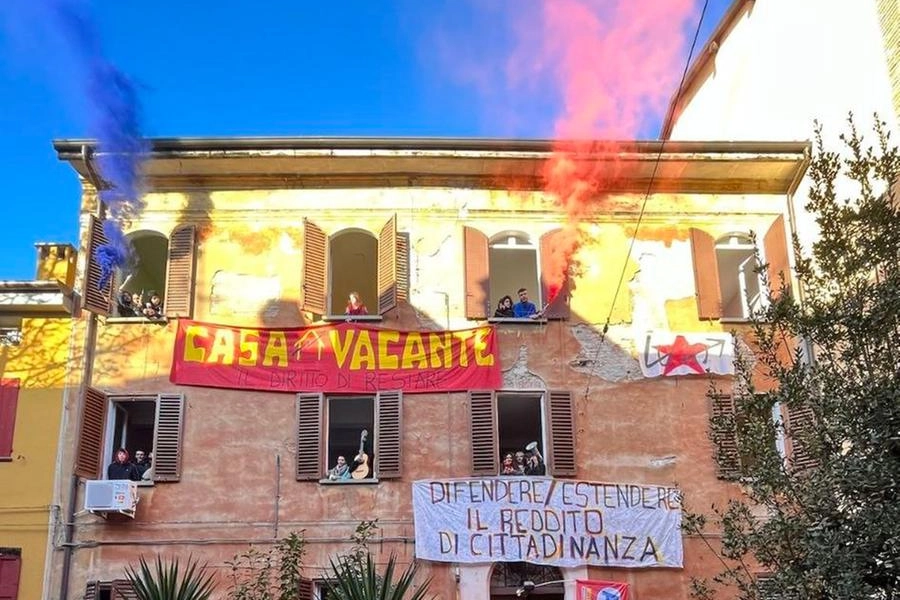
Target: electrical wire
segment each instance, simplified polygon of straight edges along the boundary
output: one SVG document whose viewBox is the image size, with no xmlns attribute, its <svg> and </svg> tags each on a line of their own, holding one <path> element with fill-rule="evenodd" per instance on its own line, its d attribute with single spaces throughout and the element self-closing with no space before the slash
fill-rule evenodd
<svg viewBox="0 0 900 600">
<path fill-rule="evenodd" d="M 624 278 L 630 258 L 632 254 L 636 239 L 647 205 L 666 143 L 667 139 L 661 139 L 659 148 L 638 216 L 628 249 L 609 310 L 608 315 L 602 329 L 599 343 L 589 370 L 588 377 L 584 393 L 585 401 L 589 395 L 594 372 L 593 365 L 597 363 L 607 335 L 612 315 Z M 672 104 L 676 108 L 683 92 L 683 88 L 690 66 L 708 6 L 710 0 L 704 0 L 704 2 L 690 48 L 675 97 Z"/>
</svg>

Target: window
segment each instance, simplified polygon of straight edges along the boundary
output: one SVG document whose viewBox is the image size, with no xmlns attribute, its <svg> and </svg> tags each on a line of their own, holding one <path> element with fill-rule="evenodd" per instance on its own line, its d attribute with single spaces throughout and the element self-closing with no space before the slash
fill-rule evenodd
<svg viewBox="0 0 900 600">
<path fill-rule="evenodd" d="M 147 454 L 153 451 L 156 414 L 156 397 L 150 397 L 130 397 L 110 400 L 107 418 L 106 445 L 104 449 L 104 466 L 111 463 L 117 449 L 124 448 L 128 451 L 130 459 L 134 461 L 138 450 Z M 104 470 L 102 478 L 107 478 L 107 474 Z"/>
<path fill-rule="evenodd" d="M 17 600 L 21 569 L 21 549 L 17 548 L 0 548 L 0 600 Z"/>
<path fill-rule="evenodd" d="M 87 479 L 105 479 L 107 465 L 111 462 L 114 450 L 120 447 L 126 447 L 132 456 L 137 449 L 153 452 L 152 470 L 153 482 L 179 481 L 181 472 L 181 453 L 184 413 L 184 397 L 179 394 L 164 394 L 141 396 L 111 396 L 89 387 L 84 395 L 76 456 L 76 474 Z"/>
<path fill-rule="evenodd" d="M 747 452 L 740 444 L 740 433 L 747 425 L 749 416 L 746 408 L 738 406 L 732 396 L 725 394 L 713 396 L 711 406 L 711 436 L 715 447 L 718 476 L 723 479 L 738 479 L 751 467 L 756 458 Z M 788 460 L 795 469 L 810 466 L 809 458 L 798 438 L 788 438 L 785 429 L 785 415 L 800 427 L 804 427 L 811 415 L 808 410 L 787 410 L 781 402 L 775 401 L 754 421 L 761 423 L 761 419 L 766 419 L 771 429 L 771 447 L 783 461 Z"/>
<path fill-rule="evenodd" d="M 398 300 L 407 300 L 409 282 L 408 235 L 397 231 L 396 216 L 392 216 L 376 236 L 368 231 L 356 229 L 344 229 L 329 237 L 319 226 L 309 220 L 304 221 L 303 292 L 303 309 L 317 315 L 338 317 L 345 314 L 349 293 L 357 292 L 369 315 L 379 316 L 396 307 Z"/>
<path fill-rule="evenodd" d="M 88 582 L 86 585 L 84 600 L 135 600 L 137 596 L 131 583 L 127 580 L 119 580 L 100 582 Z"/>
<path fill-rule="evenodd" d="M 556 254 L 563 230 L 554 230 L 543 235 L 538 246 L 534 245 L 525 233 L 513 231 L 501 232 L 489 240 L 485 234 L 472 227 L 464 227 L 464 254 L 466 297 L 466 317 L 470 319 L 483 319 L 492 317 L 499 301 L 505 295 L 513 296 L 513 303 L 519 301 L 514 296 L 519 288 L 525 287 L 529 290 L 530 300 L 540 310 L 550 298 L 551 292 L 547 276 L 558 261 Z M 545 318 L 568 319 L 568 280 L 557 293 L 544 313 Z"/>
<path fill-rule="evenodd" d="M 574 415 L 571 391 L 532 392 L 472 391 L 469 395 L 472 465 L 472 475 L 494 476 L 499 473 L 501 453 L 524 449 L 527 444 L 536 441 L 547 465 L 547 474 L 554 476 L 572 476 L 576 475 L 574 444 Z"/>
<path fill-rule="evenodd" d="M 0 461 L 8 461 L 12 459 L 13 442 L 16 417 L 19 387 L 19 379 L 0 379 Z"/>
<path fill-rule="evenodd" d="M 165 317 L 190 317 L 192 312 L 196 230 L 193 225 L 183 225 L 174 229 L 168 239 L 158 232 L 140 231 L 128 235 L 133 251 L 130 265 L 117 274 L 115 287 L 111 281 L 102 289 L 100 288 L 101 270 L 96 255 L 97 249 L 108 242 L 101 220 L 91 216 L 87 245 L 87 261 L 83 299 L 85 309 L 103 316 L 129 316 L 126 309 L 120 307 L 121 292 L 140 293 L 143 301 L 149 301 L 149 293 L 154 290 L 160 294 Z"/>
<path fill-rule="evenodd" d="M 715 240 L 704 231 L 694 228 L 691 232 L 692 255 L 699 314 L 701 319 L 748 319 L 753 311 L 764 307 L 766 291 L 762 284 L 754 254 L 754 247 L 748 235 L 734 234 Z M 764 238 L 763 251 L 768 265 L 766 270 L 773 294 L 776 298 L 783 291 L 790 293 L 790 281 L 786 237 L 783 217 L 779 216 L 770 227 Z"/>
<path fill-rule="evenodd" d="M 376 480 L 402 477 L 401 443 L 402 391 L 391 391 L 370 395 L 325 395 L 318 393 L 302 393 L 297 396 L 297 469 L 296 475 L 298 480 L 325 480 L 329 469 L 335 466 L 338 456 L 343 456 L 353 468 L 353 458 L 357 455 L 361 442 L 371 470 L 365 479 Z M 363 430 L 366 434 L 363 440 Z"/>
</svg>

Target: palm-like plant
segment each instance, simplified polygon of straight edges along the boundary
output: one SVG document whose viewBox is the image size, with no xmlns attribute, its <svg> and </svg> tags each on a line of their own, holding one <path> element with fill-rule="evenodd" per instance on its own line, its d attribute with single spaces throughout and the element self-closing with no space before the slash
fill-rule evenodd
<svg viewBox="0 0 900 600">
<path fill-rule="evenodd" d="M 419 566 L 413 562 L 395 581 L 394 576 L 397 565 L 396 557 L 391 554 L 383 573 L 378 572 L 371 554 L 367 553 L 363 561 L 343 560 L 331 561 L 331 575 L 328 582 L 329 593 L 340 600 L 423 600 L 426 596 L 430 582 L 430 578 L 415 590 L 413 584 Z"/>
<path fill-rule="evenodd" d="M 141 557 L 138 571 L 130 567 L 126 567 L 126 576 L 132 585 L 138 600 L 208 600 L 215 587 L 212 574 L 203 574 L 204 565 L 200 567 L 197 562 L 190 558 L 183 572 L 177 558 L 170 561 L 163 562 L 161 558 L 157 556 L 154 569 Z"/>
</svg>

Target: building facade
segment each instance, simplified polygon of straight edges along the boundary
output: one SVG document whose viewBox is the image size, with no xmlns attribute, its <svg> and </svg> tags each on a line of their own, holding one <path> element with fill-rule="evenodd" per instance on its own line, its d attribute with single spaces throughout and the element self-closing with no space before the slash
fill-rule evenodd
<svg viewBox="0 0 900 600">
<path fill-rule="evenodd" d="M 59 449 L 58 440 L 64 403 L 74 400 L 67 395 L 70 353 L 75 346 L 71 315 L 74 304 L 73 286 L 75 277 L 76 252 L 72 246 L 65 244 L 38 244 L 36 278 L 29 281 L 0 281 L 0 599 L 42 598 L 47 570 L 48 547 L 52 546 L 51 532 L 57 531 L 60 520 L 58 501 L 54 494 Z"/>
<path fill-rule="evenodd" d="M 715 461 L 707 427 L 711 410 L 728 410 L 727 394 L 712 402 L 707 396 L 710 375 L 729 390 L 731 338 L 763 296 L 751 239 L 755 233 L 773 279 L 789 278 L 789 203 L 809 151 L 804 143 L 630 143 L 570 158 L 591 172 L 614 166 L 617 173 L 575 225 L 543 189 L 543 172 L 555 154 L 546 141 L 293 139 L 155 139 L 146 167 L 148 188 L 141 213 L 124 228 L 133 249 L 132 261 L 104 285 L 95 250 L 106 241 L 90 142 L 58 141 L 55 148 L 83 182 L 78 288 L 83 295 L 70 366 L 73 377 L 63 425 L 58 494 L 65 513 L 53 548 L 45 598 L 128 598 L 123 569 L 141 556 L 195 556 L 215 570 L 226 598 L 232 558 L 252 545 L 265 548 L 291 531 L 303 531 L 309 546 L 303 569 L 305 597 L 322 597 L 330 559 L 350 551 L 352 534 L 362 520 L 379 522 L 368 547 L 380 562 L 393 553 L 405 564 L 418 556 L 438 599 L 511 598 L 526 579 L 537 582 L 544 597 L 574 599 L 576 579 L 626 582 L 637 600 L 689 597 L 690 577 L 714 574 L 717 564 L 702 542 L 675 529 L 682 493 L 694 511 L 742 493 L 725 463 Z M 577 489 L 594 491 L 571 514 L 594 538 L 542 548 L 476 538 L 485 521 L 457 530 L 446 506 L 424 513 L 420 495 L 469 486 L 469 504 L 488 501 L 470 490 L 513 489 L 523 504 L 523 489 L 543 490 L 544 508 Z M 152 467 L 139 476 L 135 511 L 97 510 L 85 492 L 107 476 L 119 448 L 153 454 Z M 537 446 L 547 471 L 535 479 L 501 477 L 503 455 Z M 534 318 L 493 318 L 502 296 L 516 297 L 522 287 L 542 314 Z M 574 228 L 582 236 L 564 280 L 553 282 L 562 238 Z M 611 519 L 622 517 L 646 534 L 641 543 L 612 535 Z M 361 478 L 328 477 L 342 455 Z M 163 300 L 158 314 L 135 312 L 129 296 L 145 308 L 153 294 Z M 346 316 L 349 293 L 360 295 L 368 314 Z M 537 526 L 513 516 L 499 527 L 527 531 Z M 330 370 L 313 366 L 332 359 Z"/>
</svg>

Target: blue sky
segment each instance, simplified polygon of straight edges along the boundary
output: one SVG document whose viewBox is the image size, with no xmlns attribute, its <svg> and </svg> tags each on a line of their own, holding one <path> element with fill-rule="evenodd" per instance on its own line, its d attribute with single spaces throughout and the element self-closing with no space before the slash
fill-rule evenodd
<svg viewBox="0 0 900 600">
<path fill-rule="evenodd" d="M 514 101 L 498 93 L 487 95 L 446 61 L 457 51 L 477 59 L 479 53 L 501 55 L 511 43 L 508 31 L 496 22 L 506 13 L 490 8 L 513 0 L 352 0 L 336 3 L 272 0 L 251 3 L 245 0 L 130 2 L 95 0 L 91 4 L 106 56 L 136 82 L 143 112 L 143 131 L 146 136 L 214 136 L 241 135 L 550 137 L 559 107 L 553 89 L 543 89 Z M 0 169 L 5 194 L 0 279 L 33 279 L 36 241 L 75 242 L 79 192 L 73 170 L 56 160 L 51 139 L 86 136 L 89 130 L 80 66 L 39 10 L 18 10 L 24 0 L 0 1 L 0 142 L 4 151 Z M 730 4 L 730 0 L 710 0 L 701 43 Z M 649 114 L 644 138 L 657 136 L 659 115 Z M 497 119 L 497 115 L 514 106 L 518 119 Z M 698 0 L 691 34 L 702 3 Z"/>
</svg>

